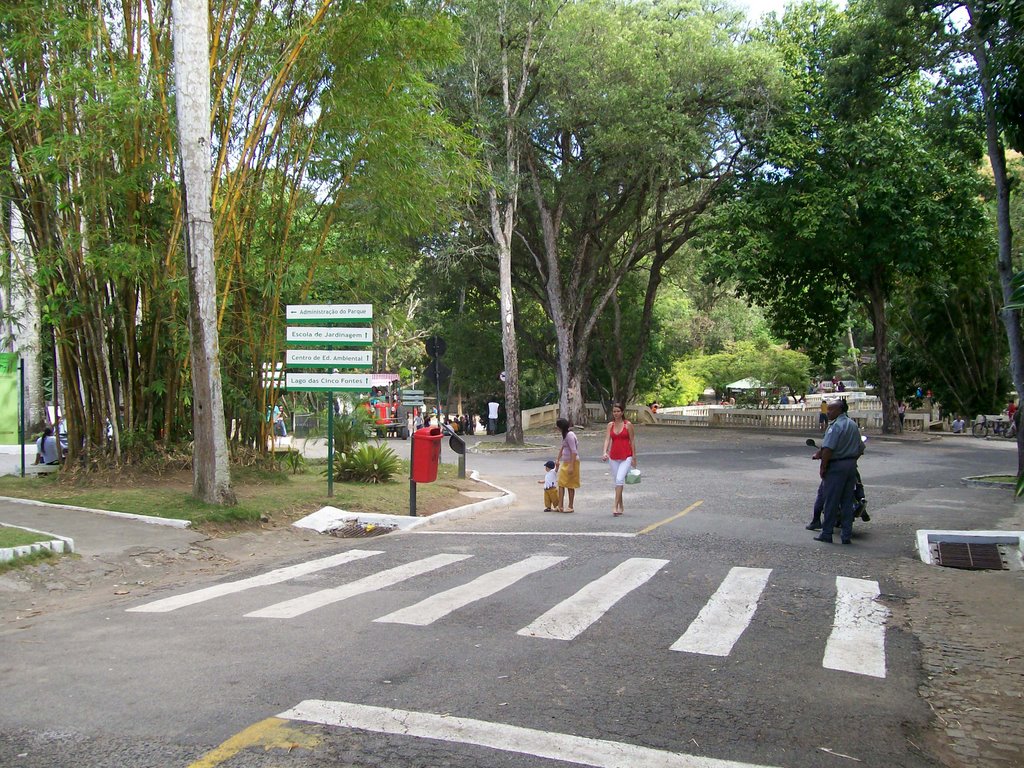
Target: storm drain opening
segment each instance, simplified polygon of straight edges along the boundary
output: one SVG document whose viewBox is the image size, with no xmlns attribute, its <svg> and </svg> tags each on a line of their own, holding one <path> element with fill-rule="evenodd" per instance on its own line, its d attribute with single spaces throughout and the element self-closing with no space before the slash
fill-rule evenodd
<svg viewBox="0 0 1024 768">
<path fill-rule="evenodd" d="M 378 536 L 393 532 L 398 526 L 385 524 L 363 522 L 356 520 L 346 521 L 341 527 L 329 529 L 327 533 L 333 536 L 343 538 L 358 538 Z"/>
<path fill-rule="evenodd" d="M 966 543 L 940 542 L 936 545 L 937 551 L 936 564 L 946 567 L 974 570 L 1008 570 L 1007 560 L 997 543 Z"/>
<path fill-rule="evenodd" d="M 979 570 L 1024 571 L 1024 530 L 991 530 L 979 531 L 957 530 L 917 530 L 916 534 L 917 548 L 921 561 L 927 565 L 942 566 L 967 570 Z"/>
</svg>

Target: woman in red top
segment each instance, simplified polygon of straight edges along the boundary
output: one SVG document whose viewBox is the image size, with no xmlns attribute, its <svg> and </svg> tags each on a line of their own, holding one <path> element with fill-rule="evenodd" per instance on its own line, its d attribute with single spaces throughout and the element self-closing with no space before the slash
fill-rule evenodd
<svg viewBox="0 0 1024 768">
<path fill-rule="evenodd" d="M 623 515 L 623 489 L 627 472 L 637 464 L 634 427 L 630 422 L 624 419 L 624 406 L 620 403 L 614 403 L 612 407 L 612 421 L 608 425 L 604 446 L 603 460 L 608 461 L 615 486 L 615 502 L 613 516 Z"/>
</svg>

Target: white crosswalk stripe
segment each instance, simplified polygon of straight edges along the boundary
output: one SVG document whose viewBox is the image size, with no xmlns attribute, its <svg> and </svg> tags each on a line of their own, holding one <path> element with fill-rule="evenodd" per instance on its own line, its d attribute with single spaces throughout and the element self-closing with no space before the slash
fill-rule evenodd
<svg viewBox="0 0 1024 768">
<path fill-rule="evenodd" d="M 536 756 L 548 760 L 598 768 L 732 768 L 770 768 L 761 765 L 663 750 L 622 742 L 591 738 L 457 716 L 450 713 L 438 714 L 327 700 L 306 700 L 276 716 L 281 719 L 302 721 L 333 727 L 357 729 L 363 731 L 477 746 L 510 753 Z"/>
<path fill-rule="evenodd" d="M 749 624 L 757 607 L 758 601 L 767 583 L 771 569 L 764 569 L 733 567 L 723 582 L 682 636 L 671 646 L 671 650 L 718 656 L 728 656 L 736 642 Z"/>
<path fill-rule="evenodd" d="M 253 577 L 215 585 L 181 595 L 173 596 L 125 610 L 129 612 L 151 612 L 158 613 L 167 612 L 222 596 L 247 590 L 257 587 L 275 584 L 343 564 L 384 553 L 380 551 L 351 550 L 343 553 L 278 569 Z"/>
<path fill-rule="evenodd" d="M 269 606 L 263 609 L 246 614 L 247 617 L 268 618 L 293 618 L 313 610 L 356 596 L 388 587 L 408 579 L 472 557 L 471 555 L 439 554 L 401 566 L 389 569 L 338 587 L 322 590 Z"/>
<path fill-rule="evenodd" d="M 468 583 L 434 595 L 416 604 L 379 618 L 374 621 L 385 623 L 399 623 L 422 626 L 428 625 L 454 611 L 479 600 L 492 595 L 516 583 L 527 576 L 548 568 L 567 559 L 561 556 L 533 556 L 516 563 L 485 574 Z"/>
<path fill-rule="evenodd" d="M 837 594 L 835 616 L 832 632 L 826 644 L 823 667 L 881 678 L 886 677 L 885 642 L 885 623 L 890 613 L 888 608 L 877 602 L 880 592 L 878 583 L 874 581 L 841 577 L 836 577 Z"/>
<path fill-rule="evenodd" d="M 519 635 L 561 640 L 572 640 L 599 619 L 623 597 L 650 579 L 669 561 L 660 559 L 630 558 L 605 575 L 591 582 L 572 596 L 555 606 L 526 627 L 518 631 Z"/>
<path fill-rule="evenodd" d="M 878 582 L 837 576 L 834 619 L 822 660 L 822 667 L 877 678 L 886 678 L 885 639 L 889 610 L 878 601 L 880 593 Z M 737 567 L 731 569 L 681 637 L 669 647 L 673 651 L 722 657 L 729 656 L 751 624 L 772 573 L 772 569 Z M 621 600 L 656 576 L 670 560 L 631 557 L 590 581 L 516 633 L 523 637 L 572 641 L 607 614 Z M 426 626 L 467 606 L 493 596 L 570 559 L 564 556 L 534 555 L 511 564 L 487 571 L 464 583 L 429 595 L 413 604 L 376 618 L 374 622 Z M 317 590 L 244 614 L 253 618 L 292 618 L 359 595 L 388 588 L 415 577 L 472 558 L 470 554 L 439 554 L 383 570 L 331 588 Z M 270 571 L 265 574 L 216 585 L 125 609 L 137 613 L 166 613 L 234 593 L 272 585 L 385 553 L 378 551 L 352 550 L 335 555 Z"/>
</svg>

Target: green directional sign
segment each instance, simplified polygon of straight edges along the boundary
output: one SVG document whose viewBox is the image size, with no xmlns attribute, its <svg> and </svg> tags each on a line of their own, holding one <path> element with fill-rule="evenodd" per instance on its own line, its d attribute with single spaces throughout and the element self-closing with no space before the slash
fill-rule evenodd
<svg viewBox="0 0 1024 768">
<path fill-rule="evenodd" d="M 368 368 L 372 366 L 373 353 L 369 351 L 341 350 L 310 350 L 287 350 L 286 355 L 286 364 L 291 368 Z"/>
<path fill-rule="evenodd" d="M 405 389 L 401 391 L 401 404 L 405 406 L 424 406 L 424 390 L 419 390 Z"/>
<path fill-rule="evenodd" d="M 371 346 L 373 339 L 372 328 L 318 327 L 287 327 L 286 332 L 286 340 L 289 345 L 300 346 L 328 347 L 353 346 Z"/>
<path fill-rule="evenodd" d="M 315 304 L 313 305 L 286 305 L 286 322 L 298 324 L 344 323 L 367 322 L 371 321 L 373 317 L 372 304 Z"/>
<path fill-rule="evenodd" d="M 286 377 L 286 386 L 288 391 L 305 391 L 309 392 L 328 391 L 369 391 L 371 387 L 371 376 L 367 374 L 306 373 L 299 373 L 287 372 Z"/>
</svg>

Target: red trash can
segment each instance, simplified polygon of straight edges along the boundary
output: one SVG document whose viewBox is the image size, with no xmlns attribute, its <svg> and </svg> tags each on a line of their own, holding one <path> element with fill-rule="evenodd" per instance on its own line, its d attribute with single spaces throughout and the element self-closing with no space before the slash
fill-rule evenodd
<svg viewBox="0 0 1024 768">
<path fill-rule="evenodd" d="M 413 435 L 413 463 L 411 473 L 413 481 L 419 483 L 428 483 L 436 480 L 440 458 L 441 444 L 443 437 L 441 429 L 437 427 L 426 427 L 415 431 Z"/>
</svg>

